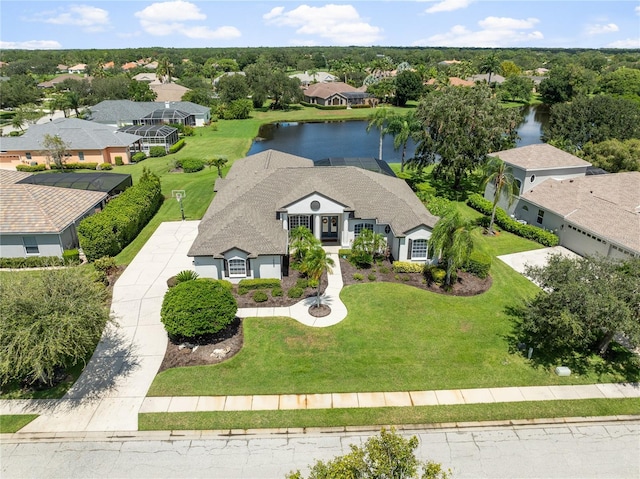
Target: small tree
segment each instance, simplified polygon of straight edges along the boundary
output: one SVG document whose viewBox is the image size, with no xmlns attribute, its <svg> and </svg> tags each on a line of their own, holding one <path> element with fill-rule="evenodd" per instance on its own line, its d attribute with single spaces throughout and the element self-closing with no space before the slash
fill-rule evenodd
<svg viewBox="0 0 640 479">
<path fill-rule="evenodd" d="M 66 161 L 67 151 L 70 145 L 65 142 L 59 135 L 53 135 L 45 134 L 42 142 L 47 159 L 47 165 L 52 160 L 59 169 L 64 170 L 64 165 Z"/>
<path fill-rule="evenodd" d="M 316 307 L 320 307 L 320 279 L 325 272 L 331 273 L 335 263 L 332 258 L 328 257 L 324 249 L 319 245 L 315 245 L 307 251 L 301 264 L 301 271 L 309 277 L 316 285 Z"/>
<path fill-rule="evenodd" d="M 498 157 L 491 157 L 488 161 L 485 167 L 484 172 L 485 177 L 482 183 L 483 190 L 488 184 L 492 184 L 495 189 L 494 194 L 493 207 L 488 232 L 494 234 L 493 226 L 495 219 L 495 215 L 499 202 L 502 197 L 506 198 L 509 207 L 512 205 L 515 198 L 519 192 L 519 188 L 516 180 L 513 174 L 513 169 Z"/>
<path fill-rule="evenodd" d="M 227 164 L 228 160 L 225 156 L 218 156 L 218 157 L 207 160 L 207 164 L 211 169 L 211 166 L 215 166 L 217 169 L 219 179 L 220 178 L 222 178 L 222 168 Z"/>
<path fill-rule="evenodd" d="M 445 286 L 451 286 L 453 275 L 459 268 L 467 262 L 473 250 L 473 241 L 471 236 L 472 226 L 470 222 L 464 220 L 458 211 L 453 207 L 446 212 L 436 224 L 433 230 L 428 245 L 430 256 L 440 256 L 441 260 L 445 263 L 446 274 L 445 281 Z"/>
<path fill-rule="evenodd" d="M 381 255 L 386 247 L 386 239 L 382 234 L 376 233 L 371 229 L 367 228 L 363 228 L 359 234 L 354 240 L 352 244 L 352 249 L 350 257 L 350 260 L 358 266 L 363 266 L 368 267 L 372 265 L 376 257 Z"/>
<path fill-rule="evenodd" d="M 289 233 L 289 242 L 290 252 L 292 252 L 292 257 L 293 263 L 298 264 L 302 263 L 308 251 L 314 247 L 321 245 L 318 239 L 314 236 L 310 229 L 304 226 L 298 226 L 298 227 L 291 229 Z"/>
<path fill-rule="evenodd" d="M 406 440 L 392 429 L 388 432 L 382 428 L 380 435 L 369 438 L 363 446 L 359 447 L 351 444 L 351 452 L 343 456 L 339 456 L 327 462 L 317 461 L 311 468 L 309 479 L 357 478 L 362 479 L 379 479 L 383 478 L 392 479 L 446 479 L 450 478 L 450 471 L 443 470 L 441 465 L 430 461 L 424 462 L 418 460 L 414 452 L 418 445 L 418 439 L 415 435 Z M 287 475 L 287 479 L 303 479 L 300 471 Z M 418 473 L 422 468 L 422 475 Z"/>
</svg>

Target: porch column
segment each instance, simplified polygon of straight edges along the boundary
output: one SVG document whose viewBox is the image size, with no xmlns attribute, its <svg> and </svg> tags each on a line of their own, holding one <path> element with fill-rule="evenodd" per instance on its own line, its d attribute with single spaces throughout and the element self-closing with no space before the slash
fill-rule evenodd
<svg viewBox="0 0 640 479">
<path fill-rule="evenodd" d="M 319 240 L 321 240 L 321 232 L 322 234 L 321 227 L 321 215 L 313 215 L 314 227 L 314 233 L 315 237 Z"/>
<path fill-rule="evenodd" d="M 347 248 L 349 247 L 348 240 L 348 233 L 349 215 L 348 213 L 344 213 L 342 214 L 343 222 L 343 226 L 341 234 L 341 246 Z"/>
</svg>

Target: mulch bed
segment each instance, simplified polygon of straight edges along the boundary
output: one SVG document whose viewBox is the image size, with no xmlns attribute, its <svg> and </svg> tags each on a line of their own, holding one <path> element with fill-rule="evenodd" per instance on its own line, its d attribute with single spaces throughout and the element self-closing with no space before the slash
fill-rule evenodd
<svg viewBox="0 0 640 479">
<path fill-rule="evenodd" d="M 384 261 L 379 265 L 375 265 L 369 269 L 359 269 L 344 259 L 340 257 L 340 264 L 344 286 L 372 282 L 384 282 L 405 284 L 436 293 L 455 296 L 471 296 L 483 293 L 491 287 L 492 281 L 490 276 L 484 279 L 479 278 L 467 272 L 459 271 L 457 281 L 449 291 L 435 283 L 427 284 L 424 280 L 422 273 L 394 273 L 392 269 L 392 263 L 389 261 Z M 363 280 L 356 280 L 353 275 L 358 273 L 363 276 Z M 375 279 L 371 281 L 368 277 L 370 274 L 375 275 Z"/>
<path fill-rule="evenodd" d="M 316 296 L 317 292 L 315 288 L 306 288 L 301 298 L 288 298 L 287 291 L 296 285 L 297 280 L 302 277 L 298 271 L 290 269 L 289 276 L 283 277 L 281 281 L 283 296 L 277 297 L 271 297 L 271 290 L 264 290 L 267 294 L 268 299 L 264 302 L 256 303 L 253 299 L 253 293 L 256 291 L 250 291 L 243 295 L 238 295 L 237 290 L 237 286 L 234 286 L 233 292 L 239 308 L 256 307 L 282 307 L 291 306 L 308 297 Z M 323 294 L 327 286 L 327 279 L 326 274 L 321 278 L 320 285 L 320 294 Z"/>
</svg>

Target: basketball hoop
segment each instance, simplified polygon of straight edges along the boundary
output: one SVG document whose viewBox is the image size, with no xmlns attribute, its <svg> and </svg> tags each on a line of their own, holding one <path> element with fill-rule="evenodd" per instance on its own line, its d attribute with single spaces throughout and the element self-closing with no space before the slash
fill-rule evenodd
<svg viewBox="0 0 640 479">
<path fill-rule="evenodd" d="M 184 211 L 182 200 L 186 197 L 186 193 L 185 190 L 172 190 L 172 197 L 176 198 L 180 206 L 181 216 L 183 221 L 185 220 L 185 216 Z"/>
</svg>

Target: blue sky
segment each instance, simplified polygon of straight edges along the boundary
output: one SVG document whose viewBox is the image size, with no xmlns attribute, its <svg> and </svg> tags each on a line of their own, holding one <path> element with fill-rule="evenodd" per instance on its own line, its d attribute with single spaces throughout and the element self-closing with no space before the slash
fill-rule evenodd
<svg viewBox="0 0 640 479">
<path fill-rule="evenodd" d="M 336 2 L 324 1 L 252 1 L 186 0 L 150 1 L 55 1 L 1 0 L 0 5 L 0 48 L 51 49 L 123 48 L 136 47 L 213 47 L 382 45 L 387 46 L 519 47 L 640 48 L 640 0 L 557 1 L 546 0 L 421 0 L 411 1 L 391 0 Z"/>
</svg>

